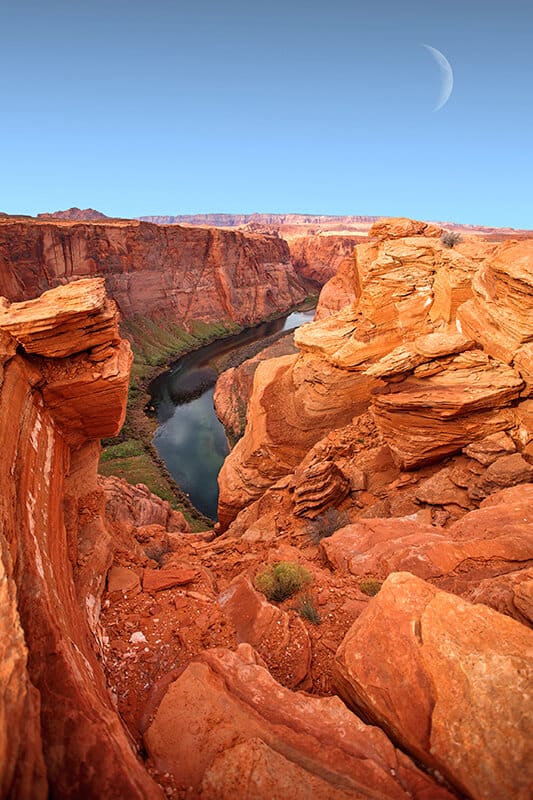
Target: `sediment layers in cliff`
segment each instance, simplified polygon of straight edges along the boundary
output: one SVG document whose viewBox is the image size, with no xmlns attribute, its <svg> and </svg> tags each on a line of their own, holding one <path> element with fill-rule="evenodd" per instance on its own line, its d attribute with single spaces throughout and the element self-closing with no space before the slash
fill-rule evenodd
<svg viewBox="0 0 533 800">
<path fill-rule="evenodd" d="M 306 292 L 293 268 L 287 243 L 278 237 L 201 227 L 159 226 L 136 221 L 78 222 L 59 220 L 15 220 L 3 217 L 0 221 L 0 293 L 15 301 L 31 298 L 52 287 L 85 277 L 105 277 L 107 293 L 116 301 L 123 318 L 129 319 L 138 315 L 168 320 L 183 326 L 196 322 L 234 322 L 240 325 L 250 325 L 281 313 L 304 299 Z"/>
<path fill-rule="evenodd" d="M 2 614 L 1 618 L 2 660 L 0 700 L 0 795 L 9 798 L 82 797 L 92 798 L 161 797 L 160 791 L 139 764 L 107 690 L 101 663 L 101 634 L 97 622 L 108 569 L 116 546 L 105 515 L 105 495 L 97 480 L 99 438 L 116 434 L 124 420 L 131 356 L 129 344 L 119 338 L 117 307 L 106 297 L 103 279 L 82 281 L 55 289 L 32 301 L 9 304 L 5 299 L 0 312 L 1 378 L 0 397 L 1 485 L 0 530 Z"/>
<path fill-rule="evenodd" d="M 219 477 L 220 491 L 219 519 L 224 527 L 282 477 L 292 474 L 307 452 L 333 429 L 340 429 L 369 410 L 380 438 L 400 470 L 416 469 L 460 451 L 472 442 L 506 429 L 522 448 L 532 440 L 527 402 L 531 389 L 530 345 L 533 337 L 533 240 L 499 245 L 467 242 L 453 249 L 441 243 L 439 227 L 410 220 L 381 220 L 371 231 L 373 240 L 357 246 L 352 272 L 341 270 L 345 284 L 352 274 L 352 294 L 347 305 L 336 313 L 319 302 L 322 319 L 296 330 L 295 342 L 301 354 L 262 362 L 255 372 L 246 431 L 226 461 Z M 327 283 L 322 294 L 331 297 L 331 288 Z M 224 403 L 218 391 L 218 406 Z"/>
</svg>

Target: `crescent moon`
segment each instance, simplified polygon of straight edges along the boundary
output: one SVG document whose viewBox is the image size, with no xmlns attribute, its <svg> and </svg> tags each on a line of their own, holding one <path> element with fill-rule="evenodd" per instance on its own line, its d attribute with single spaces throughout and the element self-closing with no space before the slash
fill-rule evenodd
<svg viewBox="0 0 533 800">
<path fill-rule="evenodd" d="M 454 80 L 452 68 L 449 62 L 444 55 L 440 51 L 433 47 L 425 44 L 421 45 L 428 50 L 438 64 L 441 74 L 441 93 L 437 104 L 434 110 L 435 112 L 439 110 L 445 105 L 452 93 Z"/>
</svg>

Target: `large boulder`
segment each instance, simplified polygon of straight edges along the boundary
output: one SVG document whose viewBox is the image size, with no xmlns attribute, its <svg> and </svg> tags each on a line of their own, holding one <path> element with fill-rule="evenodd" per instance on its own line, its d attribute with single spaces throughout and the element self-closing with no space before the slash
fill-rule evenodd
<svg viewBox="0 0 533 800">
<path fill-rule="evenodd" d="M 533 762 L 531 758 L 533 719 L 531 697 L 533 632 L 521 624 L 482 605 L 475 605 L 441 591 L 408 573 L 392 574 L 350 629 L 336 655 L 336 681 L 339 693 L 351 708 L 382 727 L 396 743 L 419 761 L 443 775 L 461 792 L 476 800 L 528 800 L 533 782 Z"/>
<path fill-rule="evenodd" d="M 439 800 L 450 797 L 449 793 L 421 771 L 400 751 L 395 749 L 381 730 L 364 724 L 336 697 L 320 698 L 293 692 L 280 686 L 260 663 L 249 645 L 240 645 L 235 653 L 224 649 L 207 650 L 193 659 L 168 688 L 144 737 L 146 748 L 158 770 L 170 773 L 179 784 L 191 787 L 193 791 L 209 787 L 208 797 L 227 797 L 222 793 L 214 793 L 218 780 L 232 788 L 232 798 L 250 798 L 250 784 L 262 782 L 257 797 L 272 798 L 287 796 L 289 775 L 298 797 L 299 786 L 306 787 L 309 796 L 335 798 L 350 797 L 417 798 L 421 800 Z"/>
</svg>

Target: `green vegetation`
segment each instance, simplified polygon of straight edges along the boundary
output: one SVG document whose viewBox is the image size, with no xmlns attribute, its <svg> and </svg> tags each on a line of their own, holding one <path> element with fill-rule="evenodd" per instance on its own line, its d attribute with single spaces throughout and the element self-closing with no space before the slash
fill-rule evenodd
<svg viewBox="0 0 533 800">
<path fill-rule="evenodd" d="M 321 623 L 321 619 L 311 594 L 305 594 L 298 602 L 295 607 L 295 610 L 304 618 L 313 624 L 318 625 Z"/>
<path fill-rule="evenodd" d="M 365 594 L 369 596 L 375 596 L 381 590 L 382 582 L 374 578 L 367 578 L 360 581 L 359 586 L 360 591 Z"/>
<path fill-rule="evenodd" d="M 158 321 L 141 315 L 137 315 L 122 322 L 121 327 L 122 332 L 133 344 L 135 360 L 132 370 L 132 376 L 134 380 L 147 378 L 154 367 L 166 365 L 172 360 L 215 340 L 227 336 L 240 330 L 239 326 L 230 320 L 208 323 L 197 321 L 192 322 L 189 330 L 175 323 Z"/>
<path fill-rule="evenodd" d="M 192 323 L 190 332 L 171 322 L 157 322 L 147 317 L 139 315 L 121 322 L 121 334 L 130 340 L 134 356 L 130 377 L 126 420 L 119 436 L 102 441 L 103 448 L 98 471 L 103 475 L 123 478 L 133 485 L 143 483 L 156 495 L 169 502 L 172 507 L 182 512 L 194 531 L 204 530 L 213 523 L 195 509 L 187 498 L 178 488 L 152 445 L 152 441 L 157 421 L 144 413 L 144 407 L 149 399 L 145 386 L 156 372 L 158 366 L 165 366 L 174 359 L 217 339 L 238 331 L 238 327 L 230 321 L 211 324 L 196 322 Z"/>
<path fill-rule="evenodd" d="M 128 440 L 115 445 L 111 445 L 102 451 L 100 463 L 104 463 L 110 461 L 122 460 L 143 455 L 144 451 L 140 443 L 136 441 Z"/>
<path fill-rule="evenodd" d="M 312 582 L 312 576 L 305 568 L 298 564 L 289 562 L 276 562 L 257 575 L 254 582 L 255 588 L 262 592 L 270 601 L 280 602 L 293 595 Z"/>
<path fill-rule="evenodd" d="M 330 537 L 334 532 L 347 525 L 351 522 L 349 515 L 346 511 L 340 511 L 335 508 L 330 508 L 315 518 L 309 527 L 309 533 L 312 540 L 318 545 L 322 539 Z"/>
<path fill-rule="evenodd" d="M 441 241 L 444 246 L 448 248 L 453 248 L 455 244 L 463 241 L 460 233 L 449 231 L 444 231 L 441 236 Z"/>
</svg>

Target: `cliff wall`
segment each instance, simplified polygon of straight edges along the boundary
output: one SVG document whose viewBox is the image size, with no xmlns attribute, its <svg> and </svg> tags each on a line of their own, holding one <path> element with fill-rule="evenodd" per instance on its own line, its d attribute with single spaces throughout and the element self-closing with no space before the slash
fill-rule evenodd
<svg viewBox="0 0 533 800">
<path fill-rule="evenodd" d="M 15 220 L 3 217 L 0 221 L 0 294 L 15 300 L 29 299 L 50 288 L 81 278 L 100 276 L 105 278 L 107 290 L 126 319 L 137 315 L 165 318 L 183 325 L 196 321 L 211 322 L 226 320 L 242 325 L 250 325 L 282 312 L 304 299 L 306 293 L 292 266 L 287 242 L 277 237 L 200 227 L 161 226 L 135 221 L 118 221 L 83 223 L 61 220 Z"/>
<path fill-rule="evenodd" d="M 468 242 L 453 250 L 442 245 L 438 226 L 401 219 L 379 221 L 370 232 L 374 240 L 357 246 L 353 270 L 340 269 L 343 283 L 352 282 L 352 293 L 343 293 L 349 303 L 338 312 L 320 299 L 320 320 L 303 326 L 294 335 L 300 354 L 261 362 L 255 373 L 245 433 L 226 460 L 220 474 L 219 520 L 223 528 L 282 478 L 293 473 L 304 457 L 331 429 L 341 429 L 368 411 L 385 447 L 401 470 L 414 470 L 457 452 L 474 441 L 507 429 L 522 447 L 533 438 L 524 404 L 531 391 L 532 288 L 533 240 L 498 245 Z M 322 290 L 329 301 L 335 278 Z M 323 475 L 323 489 L 330 479 Z M 292 500 L 298 507 L 297 490 Z"/>
<path fill-rule="evenodd" d="M 129 344 L 119 339 L 117 309 L 105 296 L 104 280 L 86 280 L 52 290 L 39 299 L 10 305 L 4 299 L 0 315 L 0 440 L 3 448 L 0 463 L 0 593 L 2 597 L 0 702 L 0 796 L 24 799 L 54 797 L 159 798 L 161 792 L 140 766 L 106 688 L 100 657 L 98 616 L 108 568 L 113 558 L 114 544 L 106 523 L 104 490 L 97 485 L 98 438 L 116 434 L 124 419 L 131 355 Z"/>
</svg>

